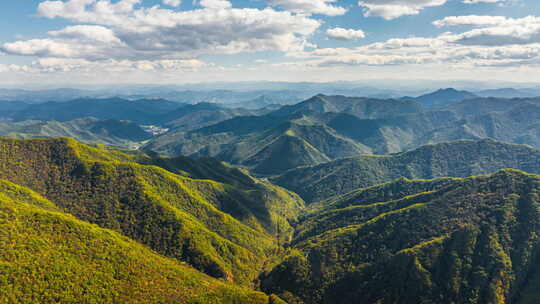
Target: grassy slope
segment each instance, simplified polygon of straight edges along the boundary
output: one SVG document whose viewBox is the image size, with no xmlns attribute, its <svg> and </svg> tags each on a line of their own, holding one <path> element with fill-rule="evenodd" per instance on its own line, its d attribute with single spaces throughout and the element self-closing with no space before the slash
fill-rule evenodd
<svg viewBox="0 0 540 304">
<path fill-rule="evenodd" d="M 54 204 L 33 191 L 0 179 L 0 303 L 193 303 L 272 303 L 266 295 L 219 281 L 203 274 L 173 259 L 162 257 L 143 246 L 113 231 L 83 222 L 70 215 L 62 213 Z"/>
<path fill-rule="evenodd" d="M 250 285 L 267 259 L 275 253 L 275 240 L 273 235 L 276 231 L 285 232 L 291 229 L 287 219 L 293 219 L 301 207 L 301 200 L 283 190 L 262 185 L 248 189 L 208 180 L 196 180 L 169 172 L 157 166 L 142 165 L 135 162 L 152 162 L 150 157 L 142 155 L 134 155 L 94 148 L 79 144 L 72 140 L 33 140 L 25 141 L 5 139 L 0 141 L 0 177 L 30 188 L 45 196 L 64 211 L 84 220 L 119 232 L 150 247 L 160 253 L 186 262 L 210 275 Z"/>
<path fill-rule="evenodd" d="M 513 168 L 534 173 L 540 173 L 540 150 L 526 146 L 501 143 L 491 140 L 463 141 L 424 146 L 413 151 L 384 156 L 362 156 L 337 160 L 332 162 L 316 166 L 293 169 L 276 178 L 271 180 L 275 183 L 296 192 L 308 202 L 316 202 L 332 196 L 346 193 L 357 188 L 366 187 L 386 182 L 401 177 L 414 179 L 423 178 L 434 178 L 447 176 L 460 177 L 491 173 L 504 168 Z"/>
<path fill-rule="evenodd" d="M 302 252 L 293 254 L 266 276 L 263 282 L 264 290 L 278 293 L 292 303 L 300 299 L 309 303 L 529 303 L 537 296 L 538 282 L 537 276 L 540 259 L 540 207 L 539 203 L 540 177 L 513 170 L 504 170 L 492 175 L 461 179 L 457 178 L 428 181 L 413 181 L 401 180 L 355 192 L 328 202 L 328 206 L 307 216 L 297 228 L 297 237 L 292 245 Z"/>
</svg>

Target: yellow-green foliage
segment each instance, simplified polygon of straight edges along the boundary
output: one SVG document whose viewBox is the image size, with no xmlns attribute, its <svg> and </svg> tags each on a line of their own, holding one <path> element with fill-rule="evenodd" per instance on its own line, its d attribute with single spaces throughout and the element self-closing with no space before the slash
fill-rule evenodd
<svg viewBox="0 0 540 304">
<path fill-rule="evenodd" d="M 279 188 L 268 186 L 238 172 L 212 173 L 217 176 L 224 176 L 223 180 L 236 180 L 240 182 L 228 184 L 209 180 L 199 180 L 175 174 L 174 161 L 168 161 L 168 171 L 156 166 L 143 164 L 161 163 L 150 156 L 143 154 L 131 154 L 83 145 L 69 139 L 27 140 L 0 139 L 0 177 L 30 188 L 53 202 L 60 210 L 102 227 L 115 230 L 167 256 L 183 261 L 208 274 L 250 286 L 268 259 L 277 253 L 274 235 L 293 232 L 287 220 L 296 218 L 302 205 L 301 200 Z M 211 173 L 211 168 L 204 169 Z"/>
<path fill-rule="evenodd" d="M 178 261 L 160 256 L 141 245 L 117 233 L 81 221 L 70 215 L 46 209 L 55 206 L 32 191 L 5 181 L 0 182 L 0 303 L 202 303 L 272 303 L 269 297 L 261 293 L 230 285 L 205 275 Z"/>
<path fill-rule="evenodd" d="M 329 200 L 327 206 L 321 205 L 312 213 L 306 215 L 298 226 L 292 246 L 303 251 L 305 259 L 288 258 L 263 277 L 262 290 L 279 294 L 282 298 L 307 303 L 378 303 L 382 304 L 449 303 L 534 303 L 538 298 L 540 263 L 540 199 L 540 177 L 515 170 L 506 169 L 494 174 L 473 177 L 416 181 L 402 179 L 386 184 L 363 189 Z"/>
</svg>

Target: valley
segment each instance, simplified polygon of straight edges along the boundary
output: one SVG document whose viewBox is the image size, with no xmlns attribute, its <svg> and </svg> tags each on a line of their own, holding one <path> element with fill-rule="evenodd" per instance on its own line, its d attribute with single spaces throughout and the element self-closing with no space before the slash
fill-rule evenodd
<svg viewBox="0 0 540 304">
<path fill-rule="evenodd" d="M 6 107 L 0 127 L 0 270 L 0 298 L 16 303 L 56 301 L 170 303 L 497 303 L 534 303 L 540 296 L 536 291 L 540 240 L 537 236 L 540 179 L 539 104 L 538 98 L 491 98 L 448 89 L 413 98 L 383 99 L 318 95 L 296 104 L 274 108 L 242 109 L 206 103 L 192 105 L 160 100 L 87 99 L 22 105 Z M 31 285 L 22 282 L 31 277 Z"/>
<path fill-rule="evenodd" d="M 540 1 L 530 0 L 38 0 L 0 2 L 0 304 L 540 304 Z"/>
</svg>

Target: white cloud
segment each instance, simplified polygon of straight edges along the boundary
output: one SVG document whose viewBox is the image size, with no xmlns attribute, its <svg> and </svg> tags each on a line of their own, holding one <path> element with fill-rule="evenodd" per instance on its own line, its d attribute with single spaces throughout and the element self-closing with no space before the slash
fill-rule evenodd
<svg viewBox="0 0 540 304">
<path fill-rule="evenodd" d="M 407 15 L 414 15 L 419 14 L 424 8 L 441 6 L 448 2 L 448 0 L 359 0 L 358 4 L 364 8 L 364 16 L 377 16 L 382 17 L 388 20 Z M 463 3 L 471 4 L 484 3 L 497 3 L 502 5 L 511 3 L 517 0 L 462 0 Z"/>
<path fill-rule="evenodd" d="M 201 6 L 205 8 L 214 9 L 224 9 L 232 7 L 232 4 L 227 0 L 201 0 L 200 3 Z"/>
<path fill-rule="evenodd" d="M 296 13 L 309 14 L 318 14 L 332 16 L 336 16 L 343 15 L 348 11 L 344 7 L 333 5 L 331 4 L 338 0 L 268 0 L 270 5 L 277 6 L 282 8 Z"/>
<path fill-rule="evenodd" d="M 337 1 L 268 0 L 284 10 L 265 9 L 233 8 L 229 0 L 196 0 L 200 7 L 187 11 L 159 6 L 144 7 L 141 0 L 65 0 L 41 2 L 38 13 L 46 18 L 64 18 L 74 24 L 51 32 L 40 39 L 23 40 L 0 44 L 0 54 L 33 56 L 38 58 L 32 63 L 24 65 L 0 65 L 0 72 L 14 72 L 18 75 L 34 74 L 42 79 L 54 79 L 53 74 L 68 75 L 65 79 L 78 79 L 73 75 L 86 75 L 87 79 L 116 75 L 122 81 L 134 75 L 147 75 L 140 79 L 153 79 L 148 75 L 159 75 L 160 81 L 164 79 L 174 82 L 188 71 L 192 80 L 197 74 L 204 82 L 218 74 L 230 81 L 228 72 L 242 75 L 252 67 L 259 73 L 276 73 L 289 77 L 286 71 L 295 71 L 344 69 L 355 70 L 393 69 L 407 71 L 423 70 L 427 66 L 436 66 L 445 71 L 454 67 L 471 71 L 481 67 L 540 67 L 540 18 L 532 16 L 523 18 L 508 18 L 500 16 L 452 16 L 433 22 L 435 26 L 451 30 L 436 37 L 403 37 L 351 48 L 318 48 L 307 41 L 323 22 L 313 18 L 312 14 L 338 15 L 340 11 L 333 11 L 327 7 L 340 8 Z M 405 15 L 416 14 L 426 7 L 444 4 L 445 0 L 360 0 L 366 14 L 390 19 Z M 249 64 L 225 68 L 201 61 L 201 55 L 265 51 L 284 51 L 290 61 L 277 64 L 260 60 L 253 63 L 264 64 L 265 70 Z M 337 27 L 326 31 L 328 38 L 348 41 L 365 37 L 362 31 Z M 326 73 L 310 73 L 323 77 L 327 77 Z M 423 64 L 418 70 L 409 66 Z"/>
<path fill-rule="evenodd" d="M 163 4 L 168 5 L 174 7 L 179 7 L 181 5 L 182 1 L 180 0 L 162 0 Z"/>
<path fill-rule="evenodd" d="M 86 39 L 99 42 L 118 44 L 122 44 L 121 43 L 120 39 L 116 37 L 114 32 L 107 28 L 102 26 L 80 25 L 70 26 L 58 31 L 50 31 L 49 34 L 56 37 L 78 39 L 84 40 Z"/>
<path fill-rule="evenodd" d="M 506 1 L 504 0 L 463 0 L 463 3 L 470 4 L 487 3 L 500 3 Z"/>
<path fill-rule="evenodd" d="M 430 48 L 434 49 L 439 48 L 445 46 L 446 42 L 438 38 L 412 37 L 407 38 L 394 38 L 390 39 L 385 42 L 378 43 L 374 43 L 366 47 L 371 50 L 395 50 L 411 48 Z"/>
<path fill-rule="evenodd" d="M 276 11 L 270 8 L 264 9 L 236 9 L 231 7 L 231 2 L 224 0 L 203 0 L 199 3 L 203 8 L 186 11 L 175 11 L 156 6 L 148 8 L 137 7 L 141 0 L 124 0 L 113 3 L 107 0 L 70 0 L 66 2 L 60 1 L 47 1 L 40 3 L 38 10 L 40 15 L 49 18 L 64 18 L 73 22 L 94 24 L 69 26 L 61 30 L 50 32 L 48 38 L 7 43 L 0 46 L 0 50 L 13 55 L 23 55 L 45 57 L 83 58 L 91 60 L 114 59 L 147 60 L 192 58 L 205 54 L 224 54 L 273 50 L 284 51 L 300 50 L 310 45 L 306 40 L 321 25 L 320 21 L 285 11 Z"/>
<path fill-rule="evenodd" d="M 379 42 L 353 48 L 328 48 L 292 53 L 288 56 L 299 59 L 303 59 L 302 64 L 314 67 L 365 66 L 378 66 L 424 64 L 438 65 L 447 67 L 455 66 L 471 68 L 478 66 L 486 67 L 493 66 L 515 66 L 540 65 L 540 18 L 534 17 L 528 17 L 515 19 L 496 16 L 454 16 L 433 22 L 438 26 L 469 26 L 474 28 L 460 33 L 447 32 L 435 37 L 421 37 L 393 38 L 383 42 Z"/>
<path fill-rule="evenodd" d="M 500 25 L 505 23 L 509 20 L 505 17 L 501 16 L 486 16 L 470 15 L 465 16 L 450 16 L 443 19 L 434 21 L 433 24 L 438 27 L 464 26 L 485 26 Z"/>
<path fill-rule="evenodd" d="M 114 73 L 144 71 L 158 71 L 177 72 L 196 71 L 205 68 L 213 67 L 211 65 L 199 60 L 194 59 L 184 60 L 140 60 L 136 61 L 128 60 L 107 60 L 96 62 L 83 59 L 59 58 L 50 57 L 48 58 L 42 58 L 35 61 L 28 65 L 3 65 L 2 72 L 8 71 L 32 73 L 66 73 L 73 72 L 96 73 Z"/>
<path fill-rule="evenodd" d="M 447 17 L 441 20 L 435 21 L 433 24 L 440 27 L 447 26 L 471 26 L 478 27 L 460 34 L 452 35 L 447 35 L 446 39 L 457 44 L 494 46 L 503 45 L 527 44 L 540 42 L 540 18 L 532 16 L 517 19 L 498 16 L 480 16 L 473 15 L 469 16 L 459 16 Z"/>
<path fill-rule="evenodd" d="M 77 52 L 72 45 L 57 41 L 49 39 L 33 39 L 31 40 L 23 41 L 19 41 L 11 43 L 5 43 L 0 49 L 5 53 L 13 55 L 49 56 L 68 57 L 75 56 Z"/>
<path fill-rule="evenodd" d="M 406 15 L 415 15 L 425 8 L 428 7 L 440 6 L 446 3 L 446 0 L 360 0 L 358 4 L 364 8 L 364 16 L 378 16 L 388 20 L 397 18 Z"/>
<path fill-rule="evenodd" d="M 343 41 L 350 41 L 359 39 L 365 37 L 365 33 L 361 30 L 347 29 L 341 28 L 337 27 L 339 28 L 333 28 L 326 31 L 328 38 Z"/>
</svg>

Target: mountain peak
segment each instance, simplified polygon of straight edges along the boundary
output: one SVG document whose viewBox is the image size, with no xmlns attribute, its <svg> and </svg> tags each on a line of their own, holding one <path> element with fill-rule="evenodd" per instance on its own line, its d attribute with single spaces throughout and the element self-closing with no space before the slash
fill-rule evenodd
<svg viewBox="0 0 540 304">
<path fill-rule="evenodd" d="M 454 88 L 442 88 L 438 90 L 427 94 L 425 94 L 415 98 L 416 101 L 426 107 L 431 108 L 438 107 L 442 107 L 457 103 L 462 101 L 468 99 L 476 98 L 478 96 L 468 91 L 461 90 L 461 91 Z"/>
</svg>

